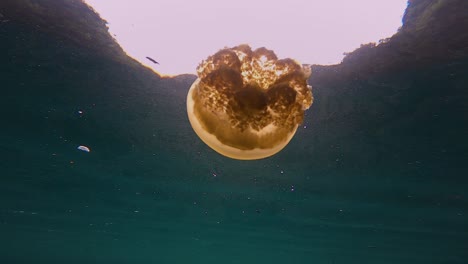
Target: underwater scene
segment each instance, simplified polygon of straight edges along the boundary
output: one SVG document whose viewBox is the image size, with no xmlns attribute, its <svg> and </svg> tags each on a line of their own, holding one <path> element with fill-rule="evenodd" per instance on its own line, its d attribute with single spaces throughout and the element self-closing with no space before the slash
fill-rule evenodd
<svg viewBox="0 0 468 264">
<path fill-rule="evenodd" d="M 255 48 L 243 43 L 208 54 L 193 74 L 164 76 L 128 56 L 108 31 L 107 24 L 96 11 L 80 0 L 0 0 L 0 264 L 85 263 L 217 263 L 418 264 L 468 264 L 468 0 L 411 0 L 402 16 L 403 24 L 397 33 L 377 43 L 364 43 L 357 49 L 346 54 L 341 63 L 332 65 L 301 64 L 294 60 L 280 58 L 269 48 Z M 157 58 L 149 57 L 152 63 L 159 63 Z"/>
</svg>

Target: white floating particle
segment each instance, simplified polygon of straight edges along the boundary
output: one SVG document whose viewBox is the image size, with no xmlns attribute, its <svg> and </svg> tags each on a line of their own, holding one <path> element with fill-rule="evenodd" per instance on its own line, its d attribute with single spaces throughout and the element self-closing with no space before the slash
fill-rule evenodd
<svg viewBox="0 0 468 264">
<path fill-rule="evenodd" d="M 77 149 L 82 151 L 87 152 L 88 152 L 89 154 L 90 150 L 87 146 L 83 146 L 81 145 L 77 147 Z"/>
</svg>

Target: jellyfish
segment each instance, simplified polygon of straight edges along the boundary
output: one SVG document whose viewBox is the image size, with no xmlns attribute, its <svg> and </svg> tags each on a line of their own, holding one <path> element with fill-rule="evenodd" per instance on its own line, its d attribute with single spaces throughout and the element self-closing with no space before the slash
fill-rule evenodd
<svg viewBox="0 0 468 264">
<path fill-rule="evenodd" d="M 187 113 L 191 126 L 200 139 L 215 151 L 227 157 L 240 160 L 252 160 L 266 158 L 279 152 L 290 142 L 304 118 L 304 112 L 313 104 L 312 88 L 306 83 L 311 73 L 310 66 L 304 66 L 292 59 L 278 59 L 274 52 L 263 47 L 253 50 L 247 45 L 240 45 L 235 47 L 222 49 L 201 62 L 197 68 L 198 77 L 191 86 L 187 96 Z"/>
</svg>

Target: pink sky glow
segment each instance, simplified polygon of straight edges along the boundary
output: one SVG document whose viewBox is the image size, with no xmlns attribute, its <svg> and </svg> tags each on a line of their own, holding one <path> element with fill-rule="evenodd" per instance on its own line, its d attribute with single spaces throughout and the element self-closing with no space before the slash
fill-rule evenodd
<svg viewBox="0 0 468 264">
<path fill-rule="evenodd" d="M 407 0 L 289 0 L 285 1 L 267 0 L 238 0 L 234 1 L 212 0 L 199 0 L 195 1 L 181 0 L 84 0 L 90 5 L 107 21 L 111 32 L 128 55 L 164 75 L 173 75 L 187 73 L 195 74 L 197 65 L 208 56 L 225 47 L 231 47 L 241 44 L 249 44 L 252 48 L 265 47 L 274 51 L 281 58 L 293 58 L 302 63 L 327 65 L 341 62 L 344 52 L 352 51 L 364 43 L 376 42 L 380 39 L 392 36 L 401 25 L 402 16 L 406 7 Z M 154 64 L 144 57 L 150 56 L 161 64 Z"/>
</svg>

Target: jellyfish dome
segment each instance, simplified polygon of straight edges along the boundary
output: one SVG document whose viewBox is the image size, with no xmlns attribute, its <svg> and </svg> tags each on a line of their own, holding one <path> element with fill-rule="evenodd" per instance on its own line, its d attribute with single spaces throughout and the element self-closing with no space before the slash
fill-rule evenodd
<svg viewBox="0 0 468 264">
<path fill-rule="evenodd" d="M 304 113 L 311 105 L 313 101 L 311 87 L 307 84 L 307 80 L 311 73 L 310 67 L 304 66 L 291 59 L 278 59 L 274 52 L 265 48 L 259 48 L 253 51 L 248 45 L 241 45 L 236 47 L 223 49 L 201 62 L 197 69 L 198 77 L 192 85 L 187 95 L 187 113 L 192 127 L 201 140 L 214 150 L 223 155 L 234 159 L 249 160 L 265 158 L 276 154 L 286 146 L 294 135 L 298 127 L 303 121 Z"/>
</svg>

